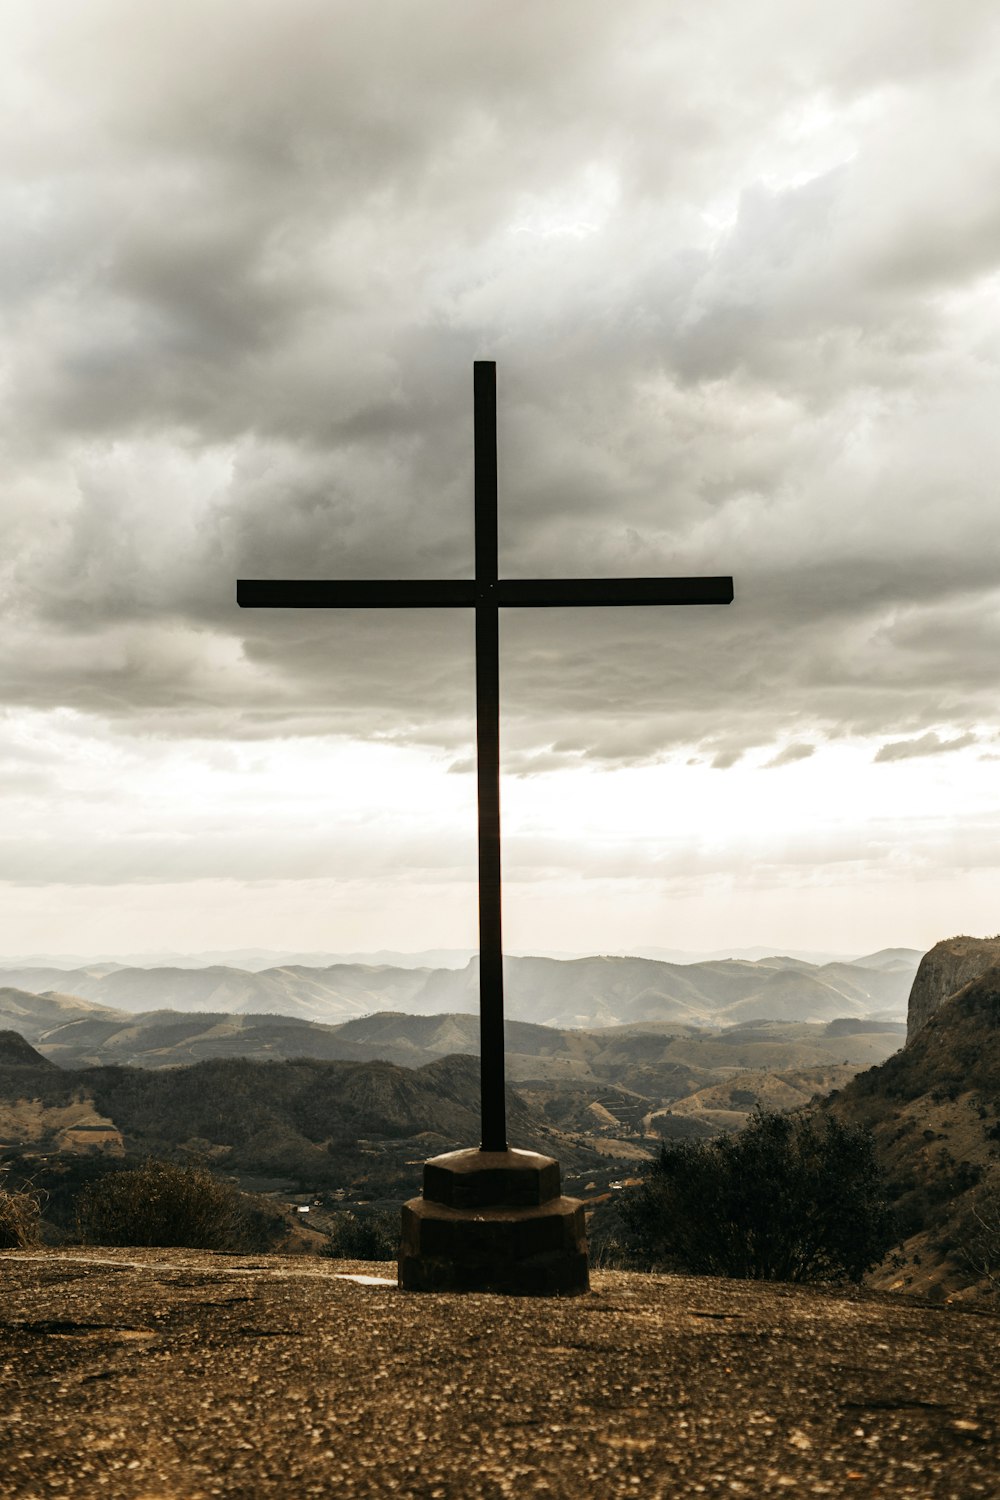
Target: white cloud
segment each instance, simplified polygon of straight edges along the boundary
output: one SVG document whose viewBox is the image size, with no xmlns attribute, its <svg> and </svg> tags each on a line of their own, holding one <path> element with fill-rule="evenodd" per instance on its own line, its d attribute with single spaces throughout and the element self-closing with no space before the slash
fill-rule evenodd
<svg viewBox="0 0 1000 1500">
<path fill-rule="evenodd" d="M 877 763 L 883 763 L 950 752 L 963 749 L 976 742 L 975 735 L 968 733 L 949 740 L 942 740 L 936 732 L 931 731 L 915 739 L 893 741 L 881 746 L 874 758 Z"/>
<path fill-rule="evenodd" d="M 1000 351 L 995 268 L 1000 250 L 994 84 L 1000 21 L 990 0 L 962 0 L 960 18 L 928 0 L 807 11 L 788 0 L 738 0 L 676 14 L 644 0 L 497 10 L 440 0 L 428 9 L 297 0 L 135 7 L 118 0 L 60 1 L 7 19 L 2 105 L 15 149 L 1 156 L 4 429 L 5 627 L 0 650 L 0 699 L 16 712 L 76 714 L 82 745 L 108 737 L 153 766 L 163 746 L 236 745 L 235 759 L 278 736 L 304 739 L 392 743 L 460 765 L 468 756 L 472 702 L 471 625 L 456 618 L 282 616 L 234 609 L 236 576 L 466 576 L 472 562 L 470 378 L 473 357 L 499 359 L 503 566 L 513 574 L 733 572 L 738 596 L 730 610 L 513 613 L 504 622 L 504 742 L 510 770 L 541 782 L 585 766 L 656 768 L 678 755 L 737 777 L 766 763 L 781 786 L 834 746 L 865 740 L 884 778 L 907 762 L 990 738 L 999 645 L 996 405 Z M 102 879 L 149 878 L 165 855 L 155 818 L 130 851 L 103 854 Z M 264 867 L 284 836 L 276 825 L 247 849 L 219 841 L 205 868 Z M 42 840 L 7 852 L 26 878 L 43 880 L 70 856 Z M 24 766 L 6 783 L 12 799 L 33 784 Z M 302 842 L 288 859 L 304 879 L 311 856 Z M 193 845 L 177 866 L 198 871 Z"/>
</svg>

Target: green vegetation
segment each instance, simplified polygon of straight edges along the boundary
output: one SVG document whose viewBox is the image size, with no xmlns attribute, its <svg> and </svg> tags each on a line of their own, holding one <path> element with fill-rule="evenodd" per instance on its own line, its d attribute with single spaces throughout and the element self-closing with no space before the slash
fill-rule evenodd
<svg viewBox="0 0 1000 1500">
<path fill-rule="evenodd" d="M 789 1281 L 858 1280 L 885 1255 L 895 1237 L 870 1131 L 827 1117 L 821 1123 L 810 1117 L 757 1111 L 740 1134 L 725 1134 L 704 1142 L 681 1140 L 664 1142 L 640 1189 L 622 1196 L 617 1208 L 625 1229 L 623 1240 L 634 1264 L 700 1274 Z"/>
<path fill-rule="evenodd" d="M 0 1165 L 0 1249 L 22 1249 L 39 1243 L 39 1224 L 41 1212 L 40 1193 L 28 1187 L 14 1188 L 7 1184 L 8 1168 Z"/>
<path fill-rule="evenodd" d="M 330 1235 L 330 1244 L 324 1253 L 335 1259 L 366 1261 L 397 1261 L 400 1238 L 400 1216 L 398 1211 L 378 1210 L 368 1211 L 360 1210 L 339 1214 Z"/>
<path fill-rule="evenodd" d="M 139 1167 L 111 1172 L 85 1186 L 76 1201 L 77 1232 L 84 1243 L 123 1246 L 167 1246 L 255 1253 L 270 1248 L 285 1228 L 281 1215 L 213 1176 L 205 1167 L 179 1165 L 151 1158 Z"/>
</svg>

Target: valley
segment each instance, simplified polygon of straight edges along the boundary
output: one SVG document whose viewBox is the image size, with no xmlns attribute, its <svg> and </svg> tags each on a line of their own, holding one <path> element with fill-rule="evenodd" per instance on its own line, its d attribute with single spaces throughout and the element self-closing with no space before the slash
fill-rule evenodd
<svg viewBox="0 0 1000 1500">
<path fill-rule="evenodd" d="M 353 1205 L 395 1205 L 418 1191 L 422 1160 L 479 1138 L 477 976 L 474 963 L 455 969 L 338 964 L 316 970 L 292 965 L 256 972 L 221 967 L 137 969 L 112 965 L 4 970 L 0 1001 L 0 1147 L 49 1184 L 57 1211 L 81 1176 L 105 1170 L 117 1159 L 157 1155 L 203 1161 L 246 1188 L 309 1208 L 317 1224 L 326 1212 Z M 742 1124 L 753 1106 L 797 1108 L 902 1046 L 906 1020 L 897 1000 L 912 960 L 895 952 L 865 962 L 824 967 L 793 959 L 715 960 L 689 965 L 635 959 L 510 960 L 511 1017 L 505 1026 L 510 1134 L 516 1144 L 558 1156 L 567 1188 L 592 1202 L 605 1201 L 648 1160 L 661 1137 L 707 1137 Z M 603 1018 L 591 1025 L 556 1025 L 522 1018 L 543 1008 L 552 1014 Z M 763 996 L 787 1017 L 750 1016 Z M 435 1000 L 457 1008 L 429 1013 L 408 1010 Z M 365 1012 L 332 1021 L 345 1008 Z"/>
<path fill-rule="evenodd" d="M 870 955 L 865 962 L 812 965 L 800 960 L 722 960 L 682 966 L 650 960 L 526 960 L 510 969 L 518 999 L 506 1024 L 507 1104 L 512 1142 L 559 1158 L 566 1188 L 603 1216 L 664 1140 L 703 1141 L 743 1126 L 750 1110 L 821 1110 L 872 1129 L 899 1227 L 900 1247 L 870 1279 L 879 1287 L 953 1297 L 990 1284 L 975 1226 L 1000 1207 L 1000 1057 L 1000 940 L 961 939 L 939 943 L 916 967 L 909 954 Z M 209 971 L 102 969 L 54 972 L 5 971 L 0 997 L 0 1147 L 5 1165 L 47 1188 L 57 1232 L 70 1230 L 72 1191 L 121 1161 L 153 1156 L 204 1163 L 249 1191 L 262 1192 L 322 1230 L 345 1210 L 395 1209 L 418 1191 L 425 1158 L 476 1141 L 479 1131 L 478 1019 L 465 1005 L 474 968 L 431 971 L 336 965 L 316 971 L 262 970 L 267 995 L 282 992 L 329 1015 L 334 988 L 371 1008 L 338 1021 L 253 1008 L 259 974 Z M 547 974 L 550 1012 L 605 1016 L 603 1024 L 557 1025 L 523 1017 Z M 430 994 L 452 998 L 457 1008 L 429 1013 L 407 1010 L 399 1001 L 426 1003 Z M 783 1015 L 754 1014 L 765 993 Z M 906 981 L 908 1006 L 893 999 Z"/>
</svg>

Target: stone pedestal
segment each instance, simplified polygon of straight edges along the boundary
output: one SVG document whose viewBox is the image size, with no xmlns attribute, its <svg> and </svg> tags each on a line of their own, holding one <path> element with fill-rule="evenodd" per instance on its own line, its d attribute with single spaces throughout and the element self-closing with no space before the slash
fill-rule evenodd
<svg viewBox="0 0 1000 1500">
<path fill-rule="evenodd" d="M 559 1164 L 552 1158 L 525 1151 L 490 1152 L 472 1149 L 443 1154 L 424 1163 L 423 1196 L 410 1200 L 402 1209 L 402 1241 L 398 1269 L 399 1287 L 411 1291 L 484 1291 L 525 1295 L 573 1295 L 589 1290 L 584 1208 L 581 1201 L 561 1196 Z"/>
</svg>

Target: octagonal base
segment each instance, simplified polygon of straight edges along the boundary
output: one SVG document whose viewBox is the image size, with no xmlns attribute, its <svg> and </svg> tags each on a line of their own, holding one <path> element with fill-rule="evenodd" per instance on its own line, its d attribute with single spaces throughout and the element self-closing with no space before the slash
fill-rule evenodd
<svg viewBox="0 0 1000 1500">
<path fill-rule="evenodd" d="M 561 1196 L 559 1167 L 555 1159 L 524 1151 L 491 1152 L 468 1150 L 438 1156 L 425 1163 L 423 1196 L 409 1201 L 402 1210 L 402 1241 L 398 1271 L 400 1288 L 412 1291 L 485 1291 L 525 1295 L 572 1295 L 589 1290 L 584 1207 L 580 1201 Z"/>
<path fill-rule="evenodd" d="M 473 1210 L 454 1209 L 419 1198 L 405 1204 L 402 1213 L 402 1242 L 398 1272 L 400 1288 L 412 1291 L 485 1291 L 525 1295 L 569 1295 L 589 1291 L 589 1280 L 583 1203 L 562 1197 L 535 1208 L 490 1207 Z"/>
<path fill-rule="evenodd" d="M 451 1152 L 429 1159 L 423 1168 L 423 1196 L 426 1200 L 457 1208 L 476 1208 L 493 1206 L 536 1207 L 558 1198 L 561 1192 L 560 1169 L 555 1159 L 533 1152 L 510 1149 L 500 1152 L 467 1149 Z"/>
</svg>

